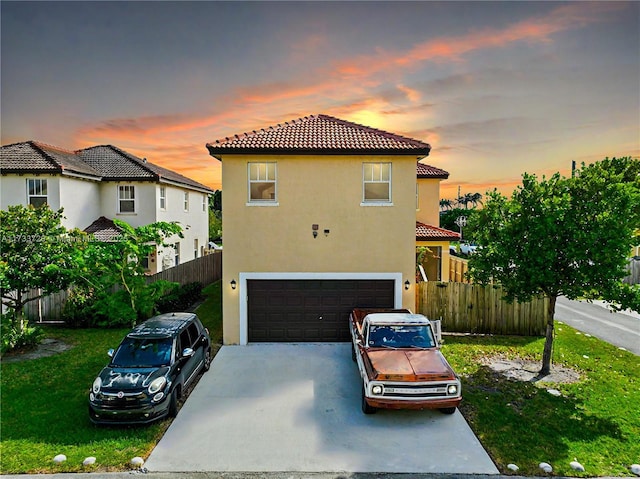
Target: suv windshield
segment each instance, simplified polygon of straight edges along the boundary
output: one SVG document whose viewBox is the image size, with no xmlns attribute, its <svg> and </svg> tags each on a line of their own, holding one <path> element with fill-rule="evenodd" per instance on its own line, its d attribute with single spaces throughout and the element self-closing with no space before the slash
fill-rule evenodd
<svg viewBox="0 0 640 479">
<path fill-rule="evenodd" d="M 171 360 L 172 338 L 138 338 L 126 337 L 123 341 L 113 357 L 111 363 L 113 366 L 126 367 L 157 367 L 170 364 Z"/>
<path fill-rule="evenodd" d="M 428 348 L 435 347 L 435 342 L 432 334 L 431 329 L 428 325 L 371 325 L 370 328 L 368 342 L 369 346 L 378 347 L 407 348 L 411 347 L 422 348 Z"/>
</svg>

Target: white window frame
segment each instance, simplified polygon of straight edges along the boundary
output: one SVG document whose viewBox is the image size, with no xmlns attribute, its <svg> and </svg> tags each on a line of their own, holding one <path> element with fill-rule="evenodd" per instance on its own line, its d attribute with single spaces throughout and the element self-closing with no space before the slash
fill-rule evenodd
<svg viewBox="0 0 640 479">
<path fill-rule="evenodd" d="M 137 210 L 137 201 L 135 191 L 135 185 L 118 185 L 118 195 L 117 193 L 118 204 L 117 208 L 118 214 L 136 214 Z M 122 202 L 130 202 L 133 201 L 133 211 L 122 211 Z M 132 198 L 123 198 L 121 194 L 126 191 L 130 191 L 133 193 Z"/>
<path fill-rule="evenodd" d="M 247 186 L 247 205 L 256 206 L 278 206 L 277 171 L 277 162 L 249 162 L 247 166 L 247 177 L 248 181 Z M 251 194 L 252 184 L 265 183 L 273 184 L 274 192 L 273 198 L 267 199 L 252 199 Z M 252 179 L 252 167 L 258 166 L 257 174 L 258 172 L 257 178 Z M 263 173 L 261 170 L 259 165 L 265 165 L 265 169 Z M 271 176 L 271 168 L 273 173 Z"/>
<path fill-rule="evenodd" d="M 203 194 L 202 197 L 202 211 L 205 212 L 207 211 L 208 203 L 208 196 L 205 194 Z"/>
<path fill-rule="evenodd" d="M 34 199 L 40 199 L 44 198 L 44 202 L 38 205 L 33 205 L 36 209 L 48 203 L 48 188 L 47 179 L 39 178 L 28 178 L 26 181 L 27 205 L 32 205 L 31 200 Z M 31 193 L 32 189 L 31 186 L 33 185 L 34 194 Z"/>
<path fill-rule="evenodd" d="M 174 265 L 177 266 L 180 264 L 180 242 L 176 242 L 173 246 L 174 250 Z"/>
<path fill-rule="evenodd" d="M 166 188 L 165 186 L 160 186 L 159 191 L 159 201 L 160 199 L 159 206 L 160 210 L 166 211 L 167 207 L 167 203 Z"/>
<path fill-rule="evenodd" d="M 392 206 L 392 162 L 364 162 L 362 168 L 362 201 L 361 206 Z M 388 184 L 388 199 L 366 199 L 366 184 Z M 388 167 L 388 179 L 384 179 L 384 167 Z M 378 166 L 378 171 L 374 170 L 376 165 Z M 375 167 L 369 171 L 370 166 L 374 166 Z"/>
<path fill-rule="evenodd" d="M 197 259 L 198 257 L 199 247 L 199 243 L 198 238 L 195 238 L 194 241 L 194 259 Z"/>
<path fill-rule="evenodd" d="M 188 192 L 184 192 L 184 196 L 183 205 L 184 211 L 187 212 L 189 211 L 189 192 L 187 191 Z"/>
</svg>

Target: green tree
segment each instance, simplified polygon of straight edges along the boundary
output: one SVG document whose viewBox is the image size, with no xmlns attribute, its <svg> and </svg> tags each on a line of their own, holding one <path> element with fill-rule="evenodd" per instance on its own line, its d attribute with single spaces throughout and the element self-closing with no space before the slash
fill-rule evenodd
<svg viewBox="0 0 640 479">
<path fill-rule="evenodd" d="M 630 158 L 613 159 L 582 167 L 574 178 L 565 178 L 558 174 L 538 180 L 535 175 L 524 174 L 522 183 L 509 199 L 496 191 L 489 193 L 483 209 L 470 219 L 475 238 L 483 247 L 472 256 L 469 263 L 471 277 L 482 284 L 497 280 L 504 287 L 507 300 L 527 300 L 537 295 L 544 295 L 549 299 L 548 320 L 540 375 L 550 373 L 554 330 L 554 315 L 557 296 L 563 295 L 571 299 L 600 297 L 637 310 L 640 303 L 640 289 L 621 282 L 626 273 L 627 257 L 634 242 L 634 231 L 640 224 L 640 163 Z"/>
<path fill-rule="evenodd" d="M 76 263 L 78 242 L 82 242 L 82 233 L 78 231 L 68 231 L 62 226 L 63 210 L 53 211 L 47 206 L 36 208 L 31 206 L 15 205 L 0 211 L 1 256 L 0 265 L 0 287 L 3 304 L 14 312 L 15 316 L 21 316 L 25 304 L 63 289 L 70 284 Z M 40 289 L 40 294 L 28 297 L 26 295 L 31 289 Z"/>
<path fill-rule="evenodd" d="M 182 229 L 177 223 L 159 222 L 135 228 L 124 222 L 117 219 L 113 221 L 122 232 L 116 242 L 91 242 L 85 250 L 83 256 L 83 267 L 78 269 L 76 277 L 76 289 L 74 293 L 74 301 L 91 304 L 91 308 L 110 325 L 135 324 L 138 319 L 143 319 L 153 314 L 156 302 L 163 293 L 176 284 L 165 281 L 147 282 L 142 261 L 160 245 L 166 246 L 165 239 L 176 234 L 182 237 Z"/>
<path fill-rule="evenodd" d="M 82 234 L 78 231 L 68 231 L 62 226 L 63 210 L 53 211 L 47 206 L 36 208 L 31 206 L 15 205 L 0 211 L 0 294 L 3 306 L 9 309 L 9 314 L 3 317 L 3 350 L 18 346 L 24 341 L 25 337 L 33 332 L 33 328 L 28 328 L 23 313 L 25 304 L 65 288 L 70 284 L 76 264 L 78 242 L 82 242 Z M 38 294 L 26 295 L 33 290 L 39 290 Z M 12 339 L 7 343 L 6 338 Z"/>
</svg>

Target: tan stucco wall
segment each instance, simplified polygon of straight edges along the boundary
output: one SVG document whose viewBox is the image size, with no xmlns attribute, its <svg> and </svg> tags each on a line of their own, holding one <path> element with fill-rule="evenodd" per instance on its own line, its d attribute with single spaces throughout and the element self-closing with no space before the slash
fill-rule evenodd
<svg viewBox="0 0 640 479">
<path fill-rule="evenodd" d="M 401 273 L 402 282 L 409 280 L 411 284 L 409 291 L 401 290 L 402 307 L 414 308 L 415 245 L 415 157 L 307 156 L 265 156 L 225 155 L 222 160 L 224 245 L 223 270 L 223 296 L 224 342 L 233 345 L 240 341 L 240 311 L 244 293 L 240 287 L 233 291 L 229 285 L 232 280 L 239 282 L 240 273 L 254 272 L 389 273 Z M 277 161 L 277 192 L 278 206 L 247 206 L 247 165 L 248 161 Z M 392 206 L 362 206 L 362 162 L 392 162 Z M 312 236 L 312 224 L 319 226 L 317 239 Z M 324 233 L 325 229 L 331 230 L 327 237 Z"/>
<path fill-rule="evenodd" d="M 425 224 L 435 226 L 439 226 L 439 193 L 440 179 L 418 179 L 418 208 L 416 212 L 416 220 Z"/>
<path fill-rule="evenodd" d="M 450 273 L 449 264 L 450 260 L 449 245 L 449 241 L 416 241 L 416 247 L 428 247 L 434 249 L 440 246 L 441 250 L 441 281 L 446 282 L 450 280 Z"/>
</svg>

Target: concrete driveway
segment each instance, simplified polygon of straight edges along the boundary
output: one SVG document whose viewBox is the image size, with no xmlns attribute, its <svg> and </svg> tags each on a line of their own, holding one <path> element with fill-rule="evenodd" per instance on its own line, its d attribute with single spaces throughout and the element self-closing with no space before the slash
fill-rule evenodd
<svg viewBox="0 0 640 479">
<path fill-rule="evenodd" d="M 374 415 L 363 415 L 360 409 L 360 380 L 356 366 L 351 360 L 349 343 L 325 344 L 269 344 L 223 347 L 214 359 L 211 370 L 203 376 L 163 438 L 152 452 L 145 465 L 152 472 L 216 471 L 277 472 L 370 472 L 499 474 L 497 469 L 460 413 L 445 415 L 437 411 L 400 411 L 382 410 Z"/>
</svg>

